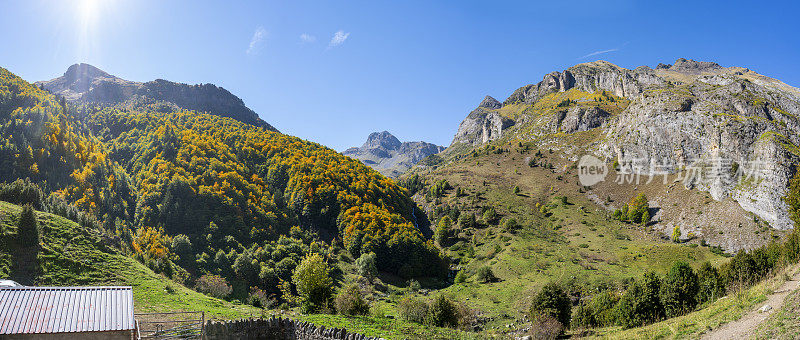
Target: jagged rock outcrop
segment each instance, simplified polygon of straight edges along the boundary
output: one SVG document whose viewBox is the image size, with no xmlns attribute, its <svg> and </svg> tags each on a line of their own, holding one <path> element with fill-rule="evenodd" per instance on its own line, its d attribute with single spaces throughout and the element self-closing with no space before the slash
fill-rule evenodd
<svg viewBox="0 0 800 340">
<path fill-rule="evenodd" d="M 787 229 L 793 226 L 782 198 L 786 194 L 787 181 L 793 175 L 800 156 L 800 90 L 742 67 L 724 67 L 712 62 L 702 62 L 680 58 L 672 64 L 659 64 L 655 69 L 645 66 L 630 70 L 602 61 L 580 64 L 563 71 L 546 74 L 541 82 L 519 87 L 500 106 L 486 100 L 462 121 L 451 146 L 460 145 L 478 146 L 510 133 L 520 140 L 540 140 L 554 133 L 572 133 L 601 128 L 600 139 L 587 146 L 598 155 L 615 159 L 634 173 L 648 174 L 652 171 L 666 171 L 672 174 L 694 172 L 705 174 L 715 172 L 723 174 L 710 181 L 703 175 L 686 181 L 687 186 L 709 192 L 715 200 L 731 197 L 744 209 L 753 213 L 776 228 Z M 615 112 L 608 112 L 590 99 L 583 102 L 567 101 L 550 106 L 548 110 L 536 108 L 536 104 L 550 94 L 567 92 L 574 89 L 590 94 L 603 92 L 631 102 Z M 522 107 L 512 121 L 506 107 L 511 105 Z M 756 180 L 736 181 L 732 179 L 742 175 L 758 175 Z"/>
<path fill-rule="evenodd" d="M 609 113 L 597 107 L 590 107 L 588 108 L 575 106 L 569 109 L 557 112 L 552 118 L 551 129 L 552 132 L 559 132 L 571 133 L 579 131 L 586 131 L 601 126 L 609 116 Z"/>
<path fill-rule="evenodd" d="M 62 95 L 69 101 L 85 103 L 94 103 L 104 105 L 112 105 L 136 100 L 169 102 L 181 108 L 235 119 L 245 123 L 277 131 L 274 127 L 260 119 L 257 114 L 246 106 L 242 100 L 223 88 L 210 84 L 189 85 L 160 79 L 143 83 L 125 80 L 109 74 L 91 65 L 82 63 L 70 66 L 63 76 L 47 81 L 35 82 L 54 94 Z"/>
<path fill-rule="evenodd" d="M 462 121 L 452 142 L 451 145 L 464 144 L 475 146 L 500 138 L 504 130 L 514 125 L 515 121 L 492 110 L 501 108 L 503 104 L 496 100 L 490 96 L 486 96 L 484 100 L 480 103 L 479 107 L 474 110 Z"/>
<path fill-rule="evenodd" d="M 343 152 L 344 155 L 360 160 L 365 164 L 377 170 L 388 177 L 398 177 L 420 161 L 429 156 L 441 152 L 444 147 L 425 142 L 400 142 L 397 138 L 387 131 L 371 133 L 368 137 L 367 140 L 361 147 L 356 147 L 350 148 Z"/>
</svg>

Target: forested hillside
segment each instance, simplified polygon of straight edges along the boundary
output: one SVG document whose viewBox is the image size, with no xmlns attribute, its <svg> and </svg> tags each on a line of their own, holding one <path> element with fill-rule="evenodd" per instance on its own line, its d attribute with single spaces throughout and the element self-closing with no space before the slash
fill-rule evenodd
<svg viewBox="0 0 800 340">
<path fill-rule="evenodd" d="M 41 90 L 2 68 L 0 75 L 0 120 L 3 141 L 0 150 L 1 181 L 15 184 L 7 186 L 10 200 L 34 205 L 37 209 L 68 212 L 88 225 L 102 226 L 107 234 L 120 236 L 120 248 L 157 271 L 184 283 L 209 275 L 218 275 L 233 285 L 234 295 L 243 299 L 258 291 L 281 297 L 283 286 L 293 292 L 290 275 L 308 252 L 320 254 L 334 265 L 333 255 L 345 247 L 353 257 L 375 252 L 378 269 L 408 278 L 443 275 L 445 267 L 436 247 L 419 230 L 416 209 L 406 190 L 370 168 L 321 145 L 228 118 L 182 110 L 171 103 L 142 99 L 115 106 L 72 103 Z"/>
</svg>

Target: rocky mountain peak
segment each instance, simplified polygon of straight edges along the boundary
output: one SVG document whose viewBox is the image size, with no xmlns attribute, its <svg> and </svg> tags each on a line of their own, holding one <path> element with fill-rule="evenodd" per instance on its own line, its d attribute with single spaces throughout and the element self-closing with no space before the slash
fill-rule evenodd
<svg viewBox="0 0 800 340">
<path fill-rule="evenodd" d="M 72 82 L 85 79 L 106 78 L 117 78 L 113 76 L 92 65 L 84 63 L 71 65 L 64 74 L 64 76 L 67 80 Z"/>
<path fill-rule="evenodd" d="M 395 150 L 399 148 L 402 143 L 393 135 L 387 131 L 380 132 L 374 132 L 369 135 L 366 141 L 361 148 L 368 149 L 381 148 L 387 150 Z"/>
<path fill-rule="evenodd" d="M 502 107 L 502 103 L 490 96 L 488 94 L 479 105 L 479 107 L 490 109 L 498 109 Z"/>
<path fill-rule="evenodd" d="M 670 70 L 675 71 L 686 73 L 694 74 L 698 74 L 702 72 L 715 71 L 722 69 L 723 67 L 718 64 L 714 62 L 706 62 L 691 60 L 692 59 L 679 58 L 675 62 L 670 68 Z"/>
<path fill-rule="evenodd" d="M 397 138 L 387 131 L 371 133 L 368 137 L 366 142 L 360 147 L 353 147 L 342 152 L 343 155 L 360 160 L 365 164 L 377 170 L 386 176 L 391 177 L 397 177 L 404 173 L 413 166 L 426 157 L 443 151 L 444 147 L 422 141 L 414 142 L 400 142 Z"/>
</svg>

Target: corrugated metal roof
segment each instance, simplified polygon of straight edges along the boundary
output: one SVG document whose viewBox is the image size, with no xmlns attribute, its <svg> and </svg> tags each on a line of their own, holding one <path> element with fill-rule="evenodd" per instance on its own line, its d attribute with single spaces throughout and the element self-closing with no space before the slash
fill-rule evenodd
<svg viewBox="0 0 800 340">
<path fill-rule="evenodd" d="M 0 289 L 0 334 L 27 334 L 106 331 L 123 330 L 131 330 L 135 328 L 132 287 L 9 287 Z"/>
</svg>

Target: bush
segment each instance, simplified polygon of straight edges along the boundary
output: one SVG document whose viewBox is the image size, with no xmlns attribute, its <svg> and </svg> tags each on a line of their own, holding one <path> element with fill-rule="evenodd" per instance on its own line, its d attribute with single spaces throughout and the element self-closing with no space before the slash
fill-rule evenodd
<svg viewBox="0 0 800 340">
<path fill-rule="evenodd" d="M 274 301 L 268 297 L 266 292 L 256 287 L 251 287 L 249 295 L 247 301 L 247 303 L 256 307 L 268 309 L 274 305 Z"/>
<path fill-rule="evenodd" d="M 401 318 L 408 321 L 420 323 L 424 323 L 428 310 L 428 306 L 426 302 L 418 298 L 410 297 L 405 297 L 399 302 L 398 307 L 398 311 Z"/>
<path fill-rule="evenodd" d="M 570 326 L 571 310 L 572 304 L 565 291 L 558 285 L 551 282 L 544 286 L 533 299 L 530 309 L 530 317 L 532 321 L 537 317 L 544 315 L 553 317 L 566 328 Z"/>
<path fill-rule="evenodd" d="M 232 292 L 232 288 L 225 279 L 217 275 L 210 274 L 206 274 L 197 279 L 196 283 L 195 288 L 199 291 L 217 298 L 223 298 L 227 296 Z"/>
<path fill-rule="evenodd" d="M 488 207 L 490 208 L 486 209 L 482 216 L 483 222 L 486 224 L 494 224 L 497 220 L 499 216 L 493 207 Z"/>
<path fill-rule="evenodd" d="M 641 219 L 648 210 L 649 206 L 647 196 L 641 193 L 631 200 L 627 207 L 627 219 L 634 223 L 642 223 L 647 222 Z M 649 218 L 649 212 L 647 216 Z"/>
<path fill-rule="evenodd" d="M 304 312 L 311 313 L 318 312 L 327 305 L 330 300 L 332 294 L 331 290 L 332 280 L 329 274 L 329 267 L 320 254 L 312 253 L 305 257 L 295 269 L 292 278 L 294 284 L 300 298 L 301 306 Z"/>
<path fill-rule="evenodd" d="M 604 291 L 593 296 L 589 304 L 590 308 L 594 315 L 593 320 L 596 326 L 610 326 L 617 323 L 617 316 L 615 312 L 615 307 L 619 300 L 618 296 L 609 291 Z"/>
<path fill-rule="evenodd" d="M 514 186 L 513 189 L 513 193 L 516 195 L 520 193 L 520 188 L 518 186 Z"/>
<path fill-rule="evenodd" d="M 697 303 L 700 304 L 713 301 L 725 295 L 725 284 L 717 269 L 710 264 L 710 262 L 706 262 L 701 265 L 697 272 L 698 282 Z"/>
<path fill-rule="evenodd" d="M 510 231 L 511 231 L 517 228 L 518 226 L 516 219 L 509 217 L 503 219 L 503 226 L 505 230 Z"/>
<path fill-rule="evenodd" d="M 642 279 L 631 285 L 622 297 L 617 305 L 618 315 L 618 321 L 623 328 L 629 328 L 642 326 L 662 319 L 664 315 L 664 309 L 659 296 L 661 281 L 655 273 L 646 273 Z"/>
<path fill-rule="evenodd" d="M 368 303 L 363 298 L 359 286 L 354 284 L 341 288 L 335 299 L 335 308 L 337 313 L 345 315 L 368 315 L 370 307 Z"/>
<path fill-rule="evenodd" d="M 459 322 L 458 313 L 458 306 L 449 298 L 441 294 L 433 299 L 428 307 L 426 316 L 425 318 L 426 324 L 438 327 L 457 327 Z"/>
<path fill-rule="evenodd" d="M 680 226 L 675 226 L 673 229 L 672 235 L 671 236 L 671 240 L 676 243 L 680 243 L 681 241 L 681 236 L 682 234 Z"/>
<path fill-rule="evenodd" d="M 40 247 L 40 234 L 35 212 L 33 208 L 30 204 L 25 204 L 21 211 L 16 225 L 18 238 L 21 245 L 27 247 Z"/>
<path fill-rule="evenodd" d="M 413 279 L 408 281 L 408 289 L 413 292 L 415 292 L 422 288 L 421 287 L 420 283 L 416 280 Z"/>
<path fill-rule="evenodd" d="M 554 317 L 547 315 L 538 315 L 532 320 L 531 335 L 531 339 L 542 340 L 553 340 L 558 338 L 563 333 L 564 329 L 563 325 Z"/>
<path fill-rule="evenodd" d="M 466 271 L 462 269 L 456 275 L 454 279 L 454 282 L 457 283 L 463 283 L 466 281 L 467 277 Z"/>
<path fill-rule="evenodd" d="M 473 228 L 477 226 L 476 218 L 474 214 L 470 213 L 464 213 L 459 216 L 459 221 L 458 219 L 459 225 L 463 228 Z"/>
<path fill-rule="evenodd" d="M 490 267 L 486 266 L 485 266 L 478 268 L 476 275 L 476 280 L 481 283 L 485 283 L 492 282 L 496 280 L 496 278 L 492 271 Z"/>
<path fill-rule="evenodd" d="M 672 267 L 665 277 L 661 286 L 660 297 L 665 310 L 666 316 L 671 317 L 682 315 L 691 312 L 697 306 L 698 278 L 694 271 L 686 262 L 679 261 L 674 263 Z"/>
<path fill-rule="evenodd" d="M 370 280 L 376 276 L 377 274 L 376 257 L 375 253 L 366 253 L 368 254 L 363 254 L 356 260 L 355 264 L 359 275 L 360 275 Z"/>
<path fill-rule="evenodd" d="M 595 319 L 595 314 L 591 307 L 588 303 L 580 303 L 574 312 L 571 320 L 571 324 L 573 328 L 588 328 L 595 327 L 598 323 Z"/>
<path fill-rule="evenodd" d="M 41 188 L 27 178 L 25 179 L 18 179 L 13 182 L 0 184 L 0 201 L 4 201 L 19 205 L 32 205 L 34 209 L 40 210 L 44 210 L 44 194 Z"/>
</svg>

